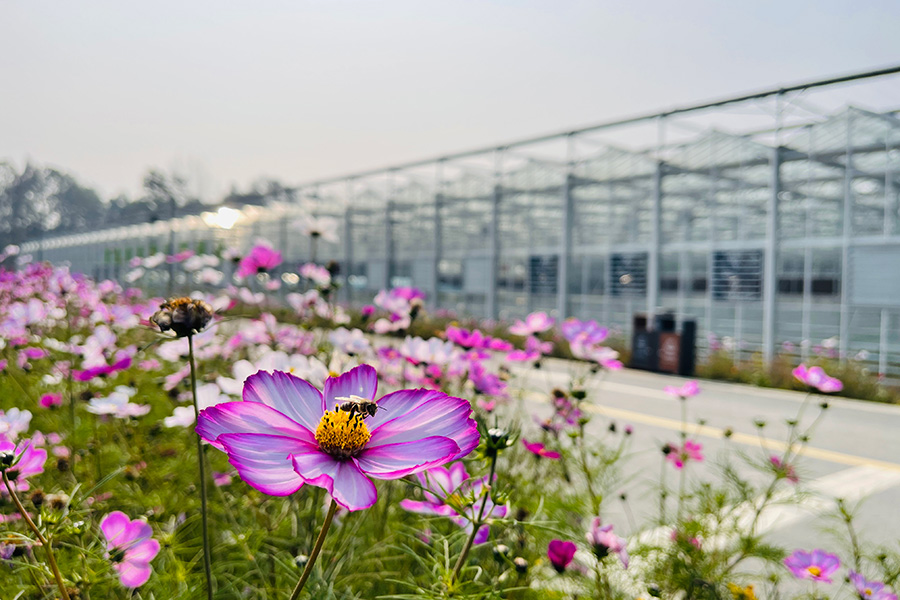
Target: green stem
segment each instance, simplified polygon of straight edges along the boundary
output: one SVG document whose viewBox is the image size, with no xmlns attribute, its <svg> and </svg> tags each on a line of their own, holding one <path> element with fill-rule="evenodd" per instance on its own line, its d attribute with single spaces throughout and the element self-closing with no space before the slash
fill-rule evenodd
<svg viewBox="0 0 900 600">
<path fill-rule="evenodd" d="M 207 483 L 205 470 L 204 451 L 202 441 L 199 435 L 195 435 L 196 441 L 200 481 L 202 534 L 204 566 L 207 596 L 208 600 L 213 600 L 211 560 L 208 530 Z M 191 389 L 195 416 L 195 423 L 199 423 L 199 408 L 196 387 L 196 370 L 192 335 L 188 335 Z"/>
<path fill-rule="evenodd" d="M 69 596 L 54 556 L 50 542 L 43 535 L 34 523 L 21 503 L 10 482 L 5 471 L 2 474 L 3 481 L 9 493 L 22 517 L 45 549 L 48 557 L 48 563 L 55 578 L 62 600 L 71 600 Z"/>
<path fill-rule="evenodd" d="M 473 523 L 473 529 L 455 565 L 452 577 L 450 582 L 455 582 L 458 578 L 468 554 L 469 553 L 480 528 L 483 525 L 482 520 L 490 494 L 496 469 L 497 456 L 495 452 L 491 459 L 490 472 L 487 485 L 485 488 L 485 496 L 477 517 Z"/>
<path fill-rule="evenodd" d="M 588 491 L 591 501 L 592 510 L 594 515 L 599 515 L 599 502 L 594 487 L 593 476 L 591 472 L 584 441 L 585 437 L 584 426 L 582 426 L 578 444 L 579 448 L 580 459 L 582 470 L 585 476 Z"/>
<path fill-rule="evenodd" d="M 297 600 L 311 574 L 314 565 L 321 550 L 339 504 L 332 498 L 328 513 L 322 526 L 315 544 L 302 574 L 290 597 L 290 600 Z"/>
</svg>

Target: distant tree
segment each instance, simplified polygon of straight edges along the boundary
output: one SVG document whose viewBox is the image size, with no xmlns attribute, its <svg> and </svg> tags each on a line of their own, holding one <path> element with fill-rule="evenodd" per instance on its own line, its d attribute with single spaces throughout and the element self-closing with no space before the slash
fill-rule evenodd
<svg viewBox="0 0 900 600">
<path fill-rule="evenodd" d="M 28 163 L 20 173 L 10 163 L 1 163 L 0 168 L 0 232 L 3 238 L 15 243 L 42 236 L 49 232 L 58 233 L 83 230 L 102 221 L 106 208 L 95 191 L 79 184 L 72 176 L 55 169 L 38 167 Z"/>
</svg>

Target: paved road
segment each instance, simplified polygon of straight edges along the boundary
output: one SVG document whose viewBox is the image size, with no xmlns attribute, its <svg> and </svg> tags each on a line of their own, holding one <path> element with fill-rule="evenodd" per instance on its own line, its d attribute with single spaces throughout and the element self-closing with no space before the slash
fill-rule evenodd
<svg viewBox="0 0 900 600">
<path fill-rule="evenodd" d="M 835 497 L 854 503 L 864 499 L 857 524 L 868 542 L 895 546 L 900 536 L 900 407 L 828 397 L 829 407 L 796 464 L 802 486 L 814 493 L 799 507 L 776 507 L 761 523 L 761 528 L 772 541 L 791 547 L 837 547 L 834 538 L 822 532 L 825 527 L 835 524 L 823 516 L 833 512 Z M 592 404 L 588 409 L 600 417 L 593 420 L 588 431 L 600 436 L 613 419 L 620 428 L 626 424 L 635 426 L 627 472 L 632 477 L 619 488 L 627 492 L 638 524 L 658 515 L 658 489 L 662 444 L 678 441 L 681 427 L 681 402 L 661 391 L 665 385 L 680 385 L 684 378 L 627 370 L 592 379 L 586 387 Z M 761 456 L 781 450 L 787 434 L 786 420 L 795 418 L 806 394 L 715 382 L 701 382 L 702 394 L 687 401 L 690 436 L 702 443 L 705 457 L 715 457 L 721 452 L 743 451 Z M 567 361 L 552 360 L 541 370 L 516 370 L 515 386 L 518 394 L 537 414 L 550 415 L 545 393 L 554 386 L 565 386 L 578 366 Z M 604 505 L 605 520 L 628 532 L 627 517 L 620 503 L 612 500 Z M 695 478 L 714 478 L 714 460 L 708 460 L 688 471 Z M 818 397 L 807 405 L 803 422 L 810 422 L 818 413 Z M 767 424 L 760 434 L 753 421 L 763 419 Z M 722 437 L 725 427 L 735 432 L 729 442 Z M 759 479 L 759 475 L 747 468 L 746 475 Z M 700 417 L 706 421 L 703 427 L 695 425 Z M 676 477 L 669 472 L 669 484 L 673 485 Z"/>
</svg>

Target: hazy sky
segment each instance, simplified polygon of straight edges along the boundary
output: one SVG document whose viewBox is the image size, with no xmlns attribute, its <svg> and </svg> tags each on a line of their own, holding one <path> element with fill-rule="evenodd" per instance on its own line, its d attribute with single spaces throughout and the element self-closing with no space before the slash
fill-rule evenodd
<svg viewBox="0 0 900 600">
<path fill-rule="evenodd" d="M 900 62 L 900 3 L 896 0 L 606 1 L 417 1 L 363 0 L 228 2 L 221 0 L 162 2 L 5 0 L 0 6 L 0 160 L 32 161 L 64 168 L 108 196 L 122 191 L 135 194 L 148 167 L 179 168 L 202 180 L 205 193 L 212 196 L 265 175 L 294 183 L 605 121 L 618 116 Z"/>
</svg>

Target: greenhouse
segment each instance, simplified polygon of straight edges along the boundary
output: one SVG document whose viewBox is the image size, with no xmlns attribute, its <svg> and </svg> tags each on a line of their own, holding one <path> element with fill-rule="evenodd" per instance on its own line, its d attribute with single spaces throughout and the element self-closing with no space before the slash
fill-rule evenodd
<svg viewBox="0 0 900 600">
<path fill-rule="evenodd" d="M 747 356 L 759 352 L 766 360 L 783 351 L 806 357 L 812 346 L 824 343 L 840 355 L 867 361 L 874 372 L 900 376 L 900 205 L 900 87 L 896 68 L 769 90 L 751 95 L 656 113 L 418 162 L 297 185 L 282 199 L 263 206 L 213 206 L 207 214 L 33 241 L 23 245 L 22 252 L 102 278 L 125 278 L 132 257 L 187 249 L 203 252 L 248 248 L 261 237 L 286 256 L 281 274 L 287 291 L 299 281 L 292 274 L 303 261 L 338 262 L 344 302 L 363 304 L 382 288 L 410 285 L 424 289 L 431 305 L 478 317 L 508 319 L 541 309 L 560 317 L 592 318 L 619 329 L 627 338 L 634 313 L 668 313 L 697 321 L 700 350 L 725 342 L 726 349 Z M 164 292 L 168 277 L 185 284 L 188 273 L 163 268 L 152 281 Z"/>
</svg>

